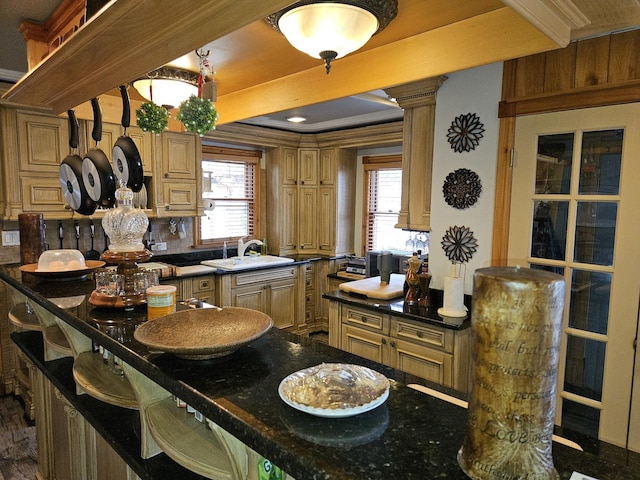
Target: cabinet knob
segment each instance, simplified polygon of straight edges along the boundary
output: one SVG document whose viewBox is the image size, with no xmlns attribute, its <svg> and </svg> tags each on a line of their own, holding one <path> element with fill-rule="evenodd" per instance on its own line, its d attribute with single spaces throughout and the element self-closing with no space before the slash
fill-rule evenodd
<svg viewBox="0 0 640 480">
<path fill-rule="evenodd" d="M 417 335 L 418 338 L 422 338 L 424 337 L 424 333 L 421 331 L 417 331 L 416 335 Z"/>
<path fill-rule="evenodd" d="M 319 182 L 322 186 L 323 182 L 321 179 Z"/>
<path fill-rule="evenodd" d="M 391 347 L 396 348 L 397 345 L 395 341 L 390 341 L 390 343 Z"/>
<path fill-rule="evenodd" d="M 304 185 L 304 181 L 301 181 L 300 184 L 303 185 Z"/>
<path fill-rule="evenodd" d="M 385 345 L 387 344 L 387 342 L 386 338 L 382 338 L 381 341 L 382 344 Z"/>
<path fill-rule="evenodd" d="M 164 178 L 169 178 L 169 173 L 167 172 L 166 171 L 163 175 Z"/>
<path fill-rule="evenodd" d="M 367 318 L 364 316 L 362 316 L 361 319 L 362 323 L 367 323 Z"/>
<path fill-rule="evenodd" d="M 165 206 L 165 210 L 168 210 L 166 211 L 170 210 L 171 207 L 170 204 L 166 204 Z"/>
</svg>

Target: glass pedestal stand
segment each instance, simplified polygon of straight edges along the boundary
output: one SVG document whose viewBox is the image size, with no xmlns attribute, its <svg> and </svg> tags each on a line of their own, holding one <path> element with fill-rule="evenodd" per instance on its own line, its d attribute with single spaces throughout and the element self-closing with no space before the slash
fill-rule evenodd
<svg viewBox="0 0 640 480">
<path fill-rule="evenodd" d="M 89 299 L 89 303 L 95 306 L 102 307 L 132 309 L 139 305 L 146 304 L 146 293 L 136 293 L 134 282 L 134 274 L 144 272 L 144 269 L 138 268 L 138 262 L 143 262 L 148 260 L 154 255 L 149 250 L 145 249 L 136 251 L 119 252 L 108 250 L 101 255 L 101 259 L 109 263 L 113 263 L 117 264 L 117 273 L 124 275 L 124 294 L 117 296 L 104 295 L 95 290 L 92 293 Z"/>
</svg>

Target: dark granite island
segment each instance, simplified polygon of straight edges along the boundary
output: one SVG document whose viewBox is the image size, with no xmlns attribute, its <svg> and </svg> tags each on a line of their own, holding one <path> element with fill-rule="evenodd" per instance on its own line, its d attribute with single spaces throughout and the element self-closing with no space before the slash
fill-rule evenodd
<svg viewBox="0 0 640 480">
<path fill-rule="evenodd" d="M 109 318 L 111 322 L 120 322 L 130 332 L 147 317 L 143 308 L 132 312 L 98 310 L 85 303 L 69 310 L 58 306 L 60 298 L 82 295 L 92 291 L 92 280 L 45 282 L 21 275 L 16 266 L 0 266 L 0 279 L 88 337 L 109 350 L 150 379 L 183 400 L 248 446 L 298 480 L 311 479 L 467 479 L 457 464 L 456 454 L 463 441 L 466 413 L 464 409 L 405 386 L 420 380 L 389 368 L 311 340 L 273 329 L 269 333 L 228 357 L 205 361 L 187 361 L 165 354 L 151 353 L 128 334 L 116 341 L 99 329 L 96 320 Z M 392 385 L 389 397 L 383 405 L 370 412 L 348 419 L 320 419 L 297 411 L 284 404 L 277 391 L 280 381 L 291 373 L 322 362 L 355 363 L 375 369 L 388 377 Z M 147 460 L 140 460 L 140 443 L 136 433 L 136 411 L 104 405 L 84 395 L 76 395 L 71 374 L 72 358 L 66 358 L 45 362 L 42 351 L 42 339 L 39 331 L 13 334 L 14 340 L 32 361 L 109 443 L 142 479 L 199 478 L 178 466 L 162 454 Z M 634 469 L 555 443 L 553 449 L 555 465 L 563 480 L 569 479 L 574 470 L 602 480 L 626 480 L 640 477 Z"/>
</svg>

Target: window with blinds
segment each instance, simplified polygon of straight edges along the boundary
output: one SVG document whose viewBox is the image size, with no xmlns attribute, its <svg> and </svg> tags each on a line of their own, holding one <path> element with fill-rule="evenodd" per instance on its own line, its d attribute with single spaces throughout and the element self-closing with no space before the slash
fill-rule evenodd
<svg viewBox="0 0 640 480">
<path fill-rule="evenodd" d="M 396 227 L 401 204 L 402 177 L 401 156 L 397 156 L 367 157 L 363 158 L 366 186 L 365 192 L 367 196 L 365 200 L 366 210 L 366 235 L 365 247 L 366 251 L 389 249 L 404 249 L 406 233 Z"/>
<path fill-rule="evenodd" d="M 199 219 L 199 244 L 210 246 L 221 246 L 224 241 L 235 242 L 239 238 L 245 236 L 253 237 L 258 236 L 256 216 L 258 208 L 259 163 L 261 152 L 211 147 L 204 146 L 202 163 L 203 193 L 203 199 L 212 200 L 215 206 Z"/>
</svg>

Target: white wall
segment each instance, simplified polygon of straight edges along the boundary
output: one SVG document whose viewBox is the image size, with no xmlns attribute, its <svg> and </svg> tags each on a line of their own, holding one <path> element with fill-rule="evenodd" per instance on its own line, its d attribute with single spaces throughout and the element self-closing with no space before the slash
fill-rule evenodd
<svg viewBox="0 0 640 480">
<path fill-rule="evenodd" d="M 433 276 L 431 285 L 435 288 L 442 289 L 444 284 L 444 277 L 449 274 L 451 263 L 444 253 L 441 244 L 442 238 L 450 226 L 465 226 L 470 228 L 478 242 L 477 250 L 470 261 L 466 264 L 465 292 L 471 294 L 473 285 L 472 276 L 475 269 L 490 265 L 495 191 L 495 179 L 499 128 L 498 105 L 501 95 L 502 71 L 502 62 L 450 74 L 437 93 L 431 212 L 431 227 L 430 270 Z M 469 208 L 460 210 L 448 205 L 443 197 L 442 188 L 447 175 L 460 168 L 466 168 L 478 174 L 482 185 L 482 192 L 477 202 Z M 484 125 L 483 137 L 476 148 L 468 152 L 457 153 L 453 150 L 447 140 L 447 131 L 455 117 L 469 113 L 475 113 Z"/>
<path fill-rule="evenodd" d="M 489 266 L 491 255 L 496 163 L 499 127 L 498 104 L 501 95 L 502 63 L 497 63 L 450 74 L 437 93 L 431 212 L 431 241 L 429 258 L 432 281 L 432 288 L 443 289 L 445 276 L 449 275 L 451 264 L 441 248 L 442 238 L 450 226 L 463 226 L 471 228 L 478 243 L 478 248 L 471 260 L 466 264 L 465 293 L 472 293 L 472 272 L 477 268 Z M 448 205 L 444 199 L 442 188 L 447 175 L 460 168 L 466 168 L 478 174 L 482 185 L 482 192 L 476 204 L 469 208 L 461 210 Z M 474 112 L 483 124 L 485 130 L 478 146 L 469 152 L 458 153 L 453 150 L 447 140 L 447 131 L 455 117 Z M 356 199 L 355 246 L 358 255 L 362 244 L 362 218 L 363 180 L 362 157 L 366 155 L 385 155 L 402 153 L 402 147 L 358 150 L 358 170 Z"/>
</svg>

